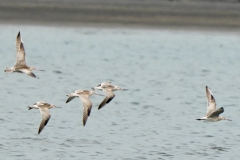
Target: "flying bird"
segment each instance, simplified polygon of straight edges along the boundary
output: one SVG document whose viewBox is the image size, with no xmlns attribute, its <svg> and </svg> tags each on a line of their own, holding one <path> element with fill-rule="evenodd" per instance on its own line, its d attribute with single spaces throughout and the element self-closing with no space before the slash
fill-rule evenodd
<svg viewBox="0 0 240 160">
<path fill-rule="evenodd" d="M 31 106 L 28 106 L 28 110 L 35 109 L 39 109 L 42 116 L 42 120 L 39 127 L 38 134 L 40 134 L 43 129 L 47 124 L 51 116 L 48 111 L 49 109 L 54 108 L 60 108 L 62 107 L 58 107 L 53 104 L 46 103 L 45 101 L 41 101 L 37 102 Z"/>
<path fill-rule="evenodd" d="M 70 102 L 72 100 L 76 97 L 79 97 L 83 105 L 83 126 L 85 126 L 88 118 L 89 117 L 91 112 L 92 104 L 89 97 L 92 95 L 99 95 L 103 96 L 100 94 L 98 94 L 93 91 L 83 90 L 76 90 L 76 91 L 67 95 L 68 96 L 68 100 L 67 98 L 66 103 Z"/>
<path fill-rule="evenodd" d="M 17 57 L 16 62 L 14 66 L 10 68 L 7 68 L 3 71 L 8 72 L 15 72 L 24 73 L 34 78 L 37 78 L 35 74 L 32 71 L 34 70 L 43 71 L 45 70 L 39 70 L 33 67 L 30 67 L 26 65 L 25 58 L 25 53 L 26 55 L 23 43 L 21 39 L 20 30 L 16 38 L 16 43 Z"/>
<path fill-rule="evenodd" d="M 100 109 L 111 101 L 115 96 L 115 93 L 114 95 L 113 91 L 120 90 L 128 90 L 126 89 L 122 89 L 121 87 L 117 86 L 115 86 L 111 85 L 111 82 L 104 82 L 95 87 L 92 87 L 93 90 L 101 90 L 105 93 L 106 97 L 104 99 L 100 104 L 98 108 L 99 109 Z"/>
<path fill-rule="evenodd" d="M 216 110 L 216 102 L 214 97 L 211 91 L 208 87 L 209 86 L 206 86 L 206 90 L 207 102 L 207 112 L 205 116 L 201 118 L 195 119 L 198 120 L 205 120 L 211 122 L 216 122 L 222 120 L 227 120 L 232 121 L 228 119 L 223 117 L 224 116 L 219 116 L 220 114 L 224 112 L 224 108 L 222 107 Z"/>
</svg>

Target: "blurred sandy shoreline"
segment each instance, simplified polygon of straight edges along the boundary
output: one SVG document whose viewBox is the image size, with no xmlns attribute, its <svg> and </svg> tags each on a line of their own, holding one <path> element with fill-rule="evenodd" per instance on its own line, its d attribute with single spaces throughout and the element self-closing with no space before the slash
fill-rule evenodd
<svg viewBox="0 0 240 160">
<path fill-rule="evenodd" d="M 235 3 L 231 2 L 227 3 L 219 2 L 211 3 L 213 2 L 197 2 L 181 1 L 173 2 L 162 0 L 163 1 L 155 0 L 145 0 L 147 1 L 139 0 L 123 0 L 119 1 L 113 0 L 74 0 L 64 1 L 50 0 L 46 1 L 40 0 L 36 1 L 22 0 L 21 1 L 15 0 L 2 0 L 0 3 L 0 24 L 32 24 L 47 25 L 70 26 L 90 25 L 111 26 L 121 26 L 125 27 L 127 26 L 161 28 L 182 28 L 180 29 L 188 28 L 209 29 L 240 30 L 240 3 Z"/>
</svg>

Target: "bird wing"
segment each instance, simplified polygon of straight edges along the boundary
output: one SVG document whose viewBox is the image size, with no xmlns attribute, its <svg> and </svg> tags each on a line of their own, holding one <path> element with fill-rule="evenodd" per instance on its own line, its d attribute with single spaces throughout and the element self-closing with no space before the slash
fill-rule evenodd
<svg viewBox="0 0 240 160">
<path fill-rule="evenodd" d="M 102 102 L 100 104 L 98 108 L 98 110 L 102 108 L 102 107 L 106 105 L 106 101 L 107 102 L 109 98 L 106 96 Z"/>
<path fill-rule="evenodd" d="M 19 52 L 21 41 L 22 43 L 21 38 L 20 31 L 19 31 L 16 38 L 16 48 L 17 54 Z"/>
<path fill-rule="evenodd" d="M 224 110 L 222 106 L 221 108 L 220 108 L 217 110 L 211 113 L 208 117 L 214 118 L 212 117 L 218 117 L 222 112 L 223 114 Z"/>
<path fill-rule="evenodd" d="M 104 92 L 108 98 L 107 102 L 105 103 L 109 103 L 115 96 L 115 95 L 111 89 L 103 89 Z"/>
<path fill-rule="evenodd" d="M 115 96 L 115 95 L 112 90 L 107 89 L 103 89 L 103 90 L 106 95 L 105 99 L 102 101 L 98 108 L 99 109 L 100 109 L 112 100 Z"/>
<path fill-rule="evenodd" d="M 207 116 L 211 115 L 215 110 L 216 112 L 216 102 L 214 96 L 213 97 L 212 93 L 208 87 L 209 86 L 206 86 L 206 90 L 207 104 L 207 111 L 206 116 Z"/>
<path fill-rule="evenodd" d="M 89 117 L 91 112 L 92 104 L 89 98 L 89 96 L 85 95 L 80 95 L 79 97 L 83 105 L 83 125 L 84 127 L 86 123 L 88 118 Z"/>
<path fill-rule="evenodd" d="M 74 98 L 79 96 L 79 94 L 83 91 L 81 90 L 77 90 L 73 93 L 71 93 L 66 96 L 68 96 L 68 100 L 67 98 L 66 102 L 67 103 L 74 99 Z"/>
<path fill-rule="evenodd" d="M 40 134 L 44 127 L 45 126 L 46 126 L 51 116 L 48 111 L 48 109 L 40 106 L 39 109 L 42 116 L 42 120 L 39 127 L 38 134 Z"/>
<path fill-rule="evenodd" d="M 100 84 L 102 88 L 107 87 L 111 85 L 111 82 L 104 82 Z"/>
<path fill-rule="evenodd" d="M 25 68 L 20 69 L 18 70 L 34 78 L 37 78 L 35 74 L 29 70 Z"/>
<path fill-rule="evenodd" d="M 15 66 L 17 67 L 18 66 L 26 66 L 25 57 L 25 51 L 23 43 L 21 40 L 20 32 L 19 32 L 16 39 L 16 45 L 17 53 L 17 57 Z"/>
<path fill-rule="evenodd" d="M 66 100 L 66 104 L 67 103 L 74 99 L 75 97 L 76 96 L 72 97 L 68 97 L 68 99 Z"/>
</svg>

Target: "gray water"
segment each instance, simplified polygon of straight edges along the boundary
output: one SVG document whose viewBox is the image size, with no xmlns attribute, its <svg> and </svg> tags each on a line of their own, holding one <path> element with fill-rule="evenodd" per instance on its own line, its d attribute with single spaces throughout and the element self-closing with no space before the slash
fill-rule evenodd
<svg viewBox="0 0 240 160">
<path fill-rule="evenodd" d="M 1 56 L 0 63 L 2 67 L 0 98 L 0 151 L 1 159 L 49 159 L 53 160 L 64 159 L 102 159 L 106 160 L 121 159 L 127 160 L 140 159 L 182 159 L 186 160 L 199 159 L 239 159 L 240 155 L 240 112 L 239 103 L 240 87 L 239 83 L 240 71 L 240 34 L 232 32 L 190 31 L 140 29 L 82 27 L 70 28 L 6 25 L 0 25 Z M 82 104 L 78 98 L 65 105 L 66 95 L 77 89 L 89 89 L 105 81 L 110 81 L 114 84 L 130 90 L 126 91 L 117 91 L 116 96 L 110 103 L 100 110 L 96 110 L 103 97 L 99 96 L 92 96 L 93 109 L 85 127 L 82 126 Z M 35 79 L 24 74 L 4 72 L 5 67 L 10 67 L 14 65 L 16 57 L 15 38 L 20 30 L 25 47 L 27 65 L 46 70 L 45 72 L 33 71 L 41 79 Z M 234 120 L 211 123 L 196 121 L 195 119 L 204 116 L 206 112 L 206 103 L 205 88 L 206 84 L 211 89 L 217 102 L 217 108 L 223 106 L 225 110 L 222 116 Z M 55 108 L 50 110 L 51 119 L 40 135 L 36 134 L 42 117 L 37 110 L 27 110 L 27 106 L 40 100 L 44 100 L 62 107 L 61 109 Z"/>
</svg>

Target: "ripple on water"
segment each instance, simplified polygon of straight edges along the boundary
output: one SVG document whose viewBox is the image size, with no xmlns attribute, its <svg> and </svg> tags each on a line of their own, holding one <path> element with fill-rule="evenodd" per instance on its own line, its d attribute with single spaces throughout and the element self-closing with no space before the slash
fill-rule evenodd
<svg viewBox="0 0 240 160">
<path fill-rule="evenodd" d="M 141 103 L 137 102 L 131 102 L 131 104 L 135 105 L 139 105 Z"/>
<path fill-rule="evenodd" d="M 229 148 L 222 147 L 218 147 L 214 146 L 215 147 L 209 147 L 214 150 L 223 151 L 227 152 L 229 149 Z"/>
<path fill-rule="evenodd" d="M 54 70 L 53 73 L 60 74 L 62 74 L 62 71 L 56 70 Z"/>
</svg>

